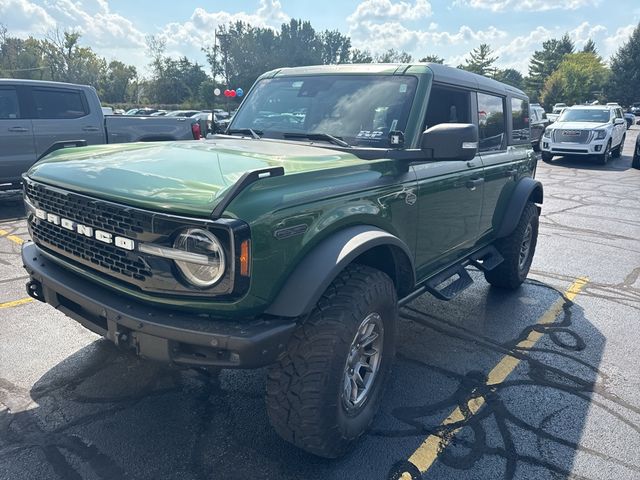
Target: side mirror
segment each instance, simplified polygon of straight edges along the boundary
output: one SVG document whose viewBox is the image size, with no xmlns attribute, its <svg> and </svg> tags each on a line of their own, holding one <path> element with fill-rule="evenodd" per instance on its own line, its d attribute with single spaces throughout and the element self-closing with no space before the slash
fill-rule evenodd
<svg viewBox="0 0 640 480">
<path fill-rule="evenodd" d="M 422 134 L 421 145 L 421 150 L 426 153 L 427 158 L 437 160 L 454 160 L 465 161 L 472 160 L 477 154 L 479 138 L 478 130 L 477 126 L 472 124 L 450 123 L 442 123 L 434 126 L 428 129 Z"/>
<path fill-rule="evenodd" d="M 625 123 L 625 120 L 621 118 L 615 118 L 614 120 L 614 124 L 617 125 L 621 125 Z"/>
</svg>

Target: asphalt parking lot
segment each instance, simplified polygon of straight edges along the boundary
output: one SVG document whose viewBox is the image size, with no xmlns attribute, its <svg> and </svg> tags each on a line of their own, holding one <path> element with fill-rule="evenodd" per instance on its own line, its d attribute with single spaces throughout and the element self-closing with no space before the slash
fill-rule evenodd
<svg viewBox="0 0 640 480">
<path fill-rule="evenodd" d="M 263 401 L 265 372 L 178 370 L 138 359 L 88 331 L 52 308 L 25 298 L 25 275 L 19 255 L 20 243 L 28 238 L 19 194 L 0 192 L 0 479 L 400 479 L 640 479 L 640 171 L 631 168 L 632 148 L 640 127 L 629 130 L 623 156 L 599 167 L 592 160 L 556 159 L 550 163 L 539 162 L 537 176 L 544 183 L 545 195 L 538 247 L 529 281 L 515 294 L 491 290 L 478 273 L 472 275 L 479 281 L 449 304 L 424 295 L 402 311 L 401 336 L 392 380 L 373 428 L 350 455 L 335 461 L 318 459 L 290 447 L 269 428 Z"/>
</svg>

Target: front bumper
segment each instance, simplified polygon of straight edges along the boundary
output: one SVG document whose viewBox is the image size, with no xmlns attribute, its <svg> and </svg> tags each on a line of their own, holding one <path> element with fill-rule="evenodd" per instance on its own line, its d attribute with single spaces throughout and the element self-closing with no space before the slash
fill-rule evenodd
<svg viewBox="0 0 640 480">
<path fill-rule="evenodd" d="M 296 326 L 295 321 L 279 319 L 248 319 L 228 320 L 216 319 L 206 315 L 160 308 L 126 298 L 90 282 L 66 270 L 47 258 L 34 243 L 24 244 L 22 251 L 23 265 L 31 277 L 27 285 L 28 294 L 38 300 L 49 304 L 92 331 L 107 338 L 119 346 L 134 349 L 140 357 L 187 366 L 211 366 L 229 368 L 256 368 L 273 363 L 284 350 L 288 340 Z"/>
<path fill-rule="evenodd" d="M 540 144 L 541 151 L 551 153 L 555 155 L 598 155 L 604 152 L 608 139 L 599 140 L 584 144 L 563 142 L 553 142 L 550 138 L 541 137 Z"/>
</svg>

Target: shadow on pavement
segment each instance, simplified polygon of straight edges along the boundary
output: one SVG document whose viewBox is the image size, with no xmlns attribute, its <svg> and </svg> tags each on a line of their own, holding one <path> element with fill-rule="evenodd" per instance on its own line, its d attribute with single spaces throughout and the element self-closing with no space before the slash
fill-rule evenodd
<svg viewBox="0 0 640 480">
<path fill-rule="evenodd" d="M 570 478 L 575 457 L 579 451 L 625 468 L 625 463 L 605 442 L 621 440 L 614 430 L 635 429 L 624 413 L 631 407 L 607 391 L 606 380 L 598 370 L 606 340 L 583 314 L 582 308 L 566 300 L 561 314 L 552 325 L 536 325 L 536 321 L 559 297 L 559 293 L 547 286 L 529 281 L 520 291 L 506 294 L 483 286 L 470 289 L 474 292 L 447 303 L 424 297 L 402 310 L 401 342 L 392 382 L 371 432 L 364 437 L 352 453 L 337 461 L 322 460 L 299 451 L 282 441 L 269 426 L 263 401 L 264 371 L 228 371 L 180 370 L 137 359 L 103 339 L 92 343 L 49 370 L 28 392 L 0 379 L 0 401 L 11 409 L 0 412 L 0 477 L 16 479 L 39 478 L 233 479 L 237 478 L 374 479 L 397 478 L 411 454 L 429 434 L 452 440 L 425 478 L 515 478 L 517 470 L 523 478 Z M 602 437 L 602 447 L 588 447 L 580 444 L 589 409 L 597 410 L 611 426 L 611 439 Z M 463 407 L 471 396 L 482 396 L 487 405 L 460 425 L 439 426 L 455 406 Z M 506 354 L 522 362 L 504 383 L 487 388 L 486 375 Z M 514 347 L 533 330 L 543 333 L 542 339 L 531 350 Z M 462 427 L 455 437 L 453 430 Z"/>
</svg>

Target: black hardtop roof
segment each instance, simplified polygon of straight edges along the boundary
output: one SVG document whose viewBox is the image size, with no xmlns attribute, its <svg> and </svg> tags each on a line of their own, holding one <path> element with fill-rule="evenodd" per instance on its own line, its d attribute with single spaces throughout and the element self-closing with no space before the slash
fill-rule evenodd
<svg viewBox="0 0 640 480">
<path fill-rule="evenodd" d="M 496 94 L 505 95 L 509 94 L 517 97 L 528 98 L 524 92 L 516 88 L 486 77 L 459 69 L 435 63 L 419 63 L 401 64 L 397 63 L 381 64 L 372 63 L 366 64 L 315 65 L 311 66 L 281 68 L 264 73 L 260 78 L 269 78 L 287 76 L 292 76 L 344 74 L 363 75 L 369 74 L 376 75 L 423 75 L 431 72 L 435 82 L 448 85 L 464 87 Z"/>
</svg>

